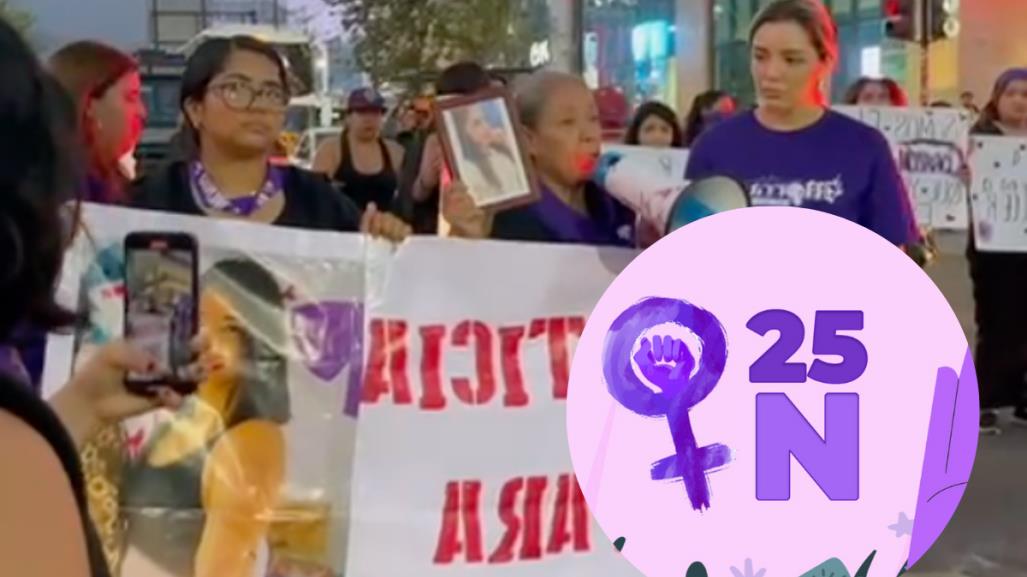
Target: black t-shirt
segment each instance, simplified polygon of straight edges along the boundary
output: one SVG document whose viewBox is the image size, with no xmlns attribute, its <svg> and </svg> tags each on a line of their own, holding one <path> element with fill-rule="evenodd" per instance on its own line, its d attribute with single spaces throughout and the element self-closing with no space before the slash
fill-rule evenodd
<svg viewBox="0 0 1027 577">
<path fill-rule="evenodd" d="M 330 230 L 344 232 L 355 232 L 359 230 L 361 213 L 351 201 L 334 188 L 325 176 L 294 167 L 281 167 L 285 174 L 284 183 L 285 206 L 273 225 L 314 230 Z M 188 164 L 184 162 L 174 162 L 161 170 L 145 177 L 134 185 L 130 194 L 131 204 L 134 208 L 202 216 L 206 214 L 197 203 L 192 191 Z"/>
<path fill-rule="evenodd" d="M 28 386 L 0 373 L 0 410 L 10 413 L 32 428 L 48 442 L 60 461 L 69 481 L 79 512 L 85 536 L 91 577 L 109 577 L 109 572 L 100 542 L 88 514 L 84 477 L 76 448 L 57 416 L 46 403 L 34 394 Z M 19 524 L 19 519 L 4 519 L 5 523 Z"/>
</svg>

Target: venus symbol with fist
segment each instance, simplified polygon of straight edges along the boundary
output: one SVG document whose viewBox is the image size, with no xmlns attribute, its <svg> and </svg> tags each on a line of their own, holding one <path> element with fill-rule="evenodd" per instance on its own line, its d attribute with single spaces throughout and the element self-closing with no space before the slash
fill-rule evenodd
<svg viewBox="0 0 1027 577">
<path fill-rule="evenodd" d="M 705 474 L 726 465 L 731 459 L 729 448 L 720 444 L 698 447 L 687 412 L 712 392 L 725 368 L 727 356 L 725 331 L 718 320 L 708 311 L 681 300 L 654 297 L 642 300 L 624 311 L 612 325 L 604 343 L 604 374 L 610 394 L 623 406 L 634 413 L 649 417 L 666 415 L 677 453 L 653 463 L 650 476 L 654 480 L 683 479 L 692 507 L 698 511 L 710 507 L 709 485 Z M 684 328 L 692 332 L 702 345 L 700 359 L 694 359 L 692 353 L 683 341 L 667 335 L 645 335 L 656 328 L 667 324 Z"/>
</svg>

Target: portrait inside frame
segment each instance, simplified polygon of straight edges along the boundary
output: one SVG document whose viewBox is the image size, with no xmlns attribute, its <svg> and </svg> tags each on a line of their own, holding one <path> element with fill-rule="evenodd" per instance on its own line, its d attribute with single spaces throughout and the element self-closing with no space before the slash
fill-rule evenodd
<svg viewBox="0 0 1027 577">
<path fill-rule="evenodd" d="M 508 91 L 502 88 L 494 88 L 466 96 L 441 99 L 436 102 L 436 124 L 447 162 L 455 178 L 466 186 L 477 207 L 495 212 L 532 203 L 540 196 L 532 164 L 528 157 L 520 129 L 520 125 Z"/>
</svg>

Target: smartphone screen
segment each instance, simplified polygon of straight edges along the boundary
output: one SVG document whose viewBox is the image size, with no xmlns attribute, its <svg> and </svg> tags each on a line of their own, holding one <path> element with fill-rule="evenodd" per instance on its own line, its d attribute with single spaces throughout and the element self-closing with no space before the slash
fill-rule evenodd
<svg viewBox="0 0 1027 577">
<path fill-rule="evenodd" d="M 132 346 L 148 353 L 156 362 L 155 370 L 149 374 L 128 374 L 127 385 L 145 386 L 164 382 L 181 392 L 190 393 L 195 387 L 188 369 L 193 362 L 192 341 L 197 332 L 197 253 L 196 242 L 191 236 L 177 233 L 132 233 L 126 239 L 126 252 L 125 337 Z"/>
</svg>

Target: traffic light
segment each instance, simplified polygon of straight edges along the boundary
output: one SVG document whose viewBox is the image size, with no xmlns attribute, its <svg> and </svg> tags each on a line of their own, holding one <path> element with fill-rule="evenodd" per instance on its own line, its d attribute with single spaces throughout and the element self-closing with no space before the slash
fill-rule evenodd
<svg viewBox="0 0 1027 577">
<path fill-rule="evenodd" d="M 930 27 L 929 42 L 953 38 L 958 35 L 960 24 L 958 18 L 958 0 L 930 0 Z"/>
<path fill-rule="evenodd" d="M 917 4 L 916 0 L 885 0 L 884 7 L 885 33 L 886 37 L 902 41 L 911 42 L 916 40 L 916 27 Z"/>
</svg>

